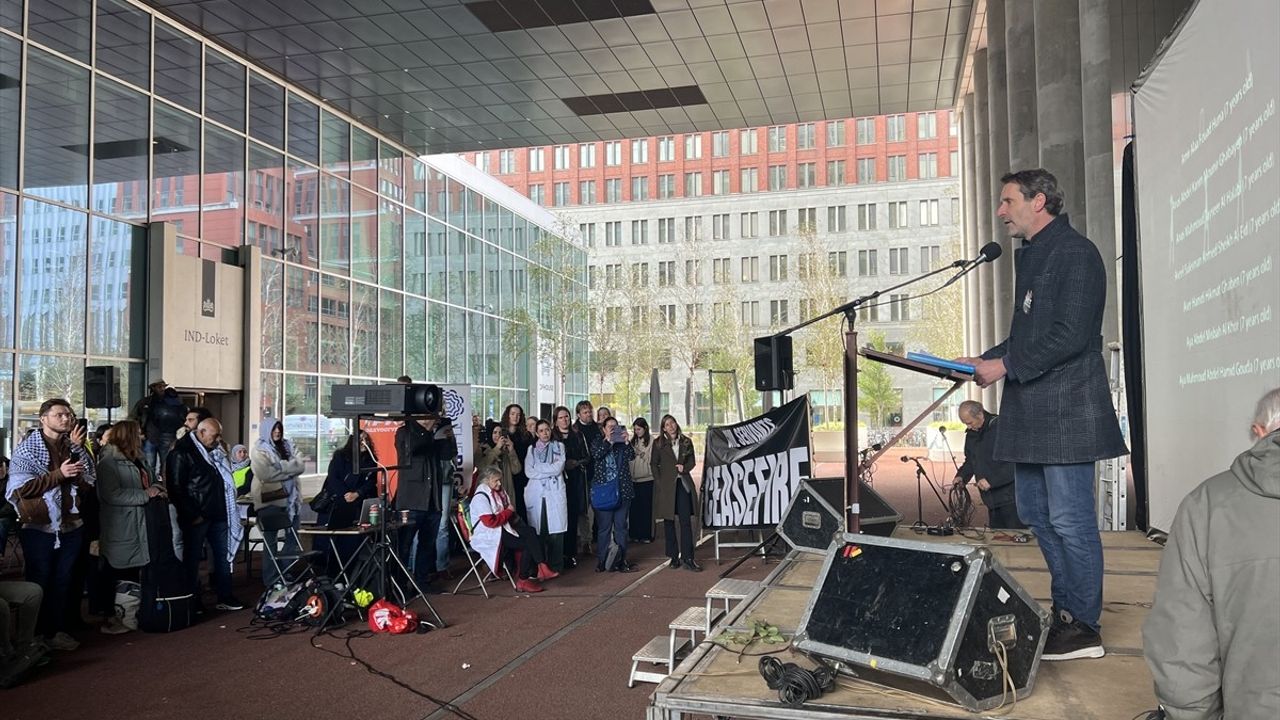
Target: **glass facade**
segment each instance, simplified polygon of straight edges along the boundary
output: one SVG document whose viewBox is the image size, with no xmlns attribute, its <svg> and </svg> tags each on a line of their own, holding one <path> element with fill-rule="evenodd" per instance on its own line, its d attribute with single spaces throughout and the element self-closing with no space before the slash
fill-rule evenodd
<svg viewBox="0 0 1280 720">
<path fill-rule="evenodd" d="M 44 2 L 5 0 L 0 36 L 0 153 L 0 449 L 8 451 L 46 397 L 65 396 L 82 412 L 84 366 L 113 364 L 121 369 L 123 399 L 117 419 L 141 397 L 146 380 L 146 225 L 163 220 L 176 226 L 180 252 L 218 260 L 243 243 L 261 248 L 262 339 L 247 343 L 262 365 L 261 398 L 244 398 L 245 404 L 290 419 L 290 433 L 341 441 L 340 432 L 325 419 L 331 385 L 349 382 L 388 382 L 405 373 L 418 380 L 473 384 L 477 410 L 511 401 L 532 405 L 531 342 L 514 354 L 504 342 L 513 312 L 542 306 L 541 292 L 566 293 L 586 301 L 586 252 L 562 237 L 348 118 L 319 106 L 315 99 L 153 13 L 123 0 L 64 2 L 56 24 L 44 16 Z M 530 282 L 536 240 L 569 258 L 572 275 L 553 288 Z M 586 370 L 565 377 L 565 401 L 586 397 Z M 309 460 L 322 470 L 333 444 L 319 441 Z M 578 339 L 570 352 L 585 353 L 585 339 Z M 105 419 L 106 411 L 93 410 L 90 420 Z"/>
</svg>

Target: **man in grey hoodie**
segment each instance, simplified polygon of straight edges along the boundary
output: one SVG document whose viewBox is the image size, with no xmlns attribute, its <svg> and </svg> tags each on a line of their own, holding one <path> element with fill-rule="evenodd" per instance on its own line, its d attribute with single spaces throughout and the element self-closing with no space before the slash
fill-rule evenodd
<svg viewBox="0 0 1280 720">
<path fill-rule="evenodd" d="M 1206 480 L 1183 499 L 1174 519 L 1160 565 L 1155 602 L 1143 628 L 1144 651 L 1165 716 L 1171 720 L 1249 720 L 1280 717 L 1280 407 L 1280 387 L 1261 397 L 1250 431 L 1255 444 L 1233 461 L 1230 469 Z"/>
</svg>

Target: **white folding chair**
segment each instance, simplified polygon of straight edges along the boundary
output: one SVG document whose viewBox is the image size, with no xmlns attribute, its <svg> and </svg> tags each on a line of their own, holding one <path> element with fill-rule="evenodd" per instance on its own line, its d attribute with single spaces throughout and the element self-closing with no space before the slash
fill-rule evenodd
<svg viewBox="0 0 1280 720">
<path fill-rule="evenodd" d="M 469 563 L 469 568 L 459 580 L 451 594 L 457 595 L 470 577 L 475 578 L 486 599 L 490 596 L 484 583 L 499 579 L 477 551 L 472 548 L 470 542 L 470 528 L 459 504 L 457 509 L 451 514 L 450 523 L 464 551 L 464 555 Z M 504 574 L 514 590 L 516 589 L 512 573 L 508 571 Z"/>
</svg>

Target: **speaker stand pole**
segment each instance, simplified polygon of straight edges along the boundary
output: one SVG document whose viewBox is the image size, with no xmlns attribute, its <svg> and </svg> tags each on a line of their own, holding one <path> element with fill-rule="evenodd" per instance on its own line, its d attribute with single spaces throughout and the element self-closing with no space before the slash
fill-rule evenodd
<svg viewBox="0 0 1280 720">
<path fill-rule="evenodd" d="M 860 512 L 858 478 L 859 478 L 857 410 L 857 333 L 854 325 L 856 310 L 851 308 L 846 313 L 847 330 L 844 335 L 844 347 L 845 351 L 843 361 L 844 383 L 844 400 L 845 480 L 845 511 L 846 533 L 860 533 Z"/>
</svg>

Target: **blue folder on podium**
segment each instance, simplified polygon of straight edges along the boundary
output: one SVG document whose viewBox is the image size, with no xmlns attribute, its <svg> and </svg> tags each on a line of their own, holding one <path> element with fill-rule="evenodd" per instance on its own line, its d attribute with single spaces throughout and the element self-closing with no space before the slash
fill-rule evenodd
<svg viewBox="0 0 1280 720">
<path fill-rule="evenodd" d="M 905 358 L 918 362 L 971 375 L 975 372 L 975 368 L 971 365 L 956 362 L 921 352 L 907 352 Z"/>
</svg>

